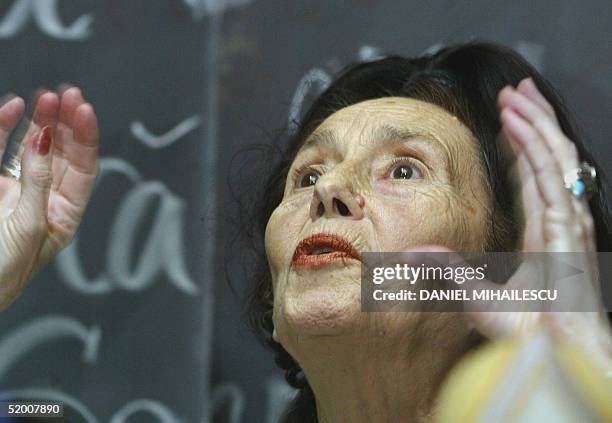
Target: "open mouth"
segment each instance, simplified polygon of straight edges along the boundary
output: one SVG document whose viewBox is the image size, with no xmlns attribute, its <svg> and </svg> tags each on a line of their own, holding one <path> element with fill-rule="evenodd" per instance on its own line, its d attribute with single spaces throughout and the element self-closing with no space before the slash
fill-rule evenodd
<svg viewBox="0 0 612 423">
<path fill-rule="evenodd" d="M 302 240 L 297 246 L 293 255 L 292 262 L 292 267 L 301 267 L 314 268 L 323 266 L 337 260 L 356 260 L 361 261 L 361 256 L 355 247 L 347 240 L 337 235 L 329 233 L 316 233 Z"/>
</svg>

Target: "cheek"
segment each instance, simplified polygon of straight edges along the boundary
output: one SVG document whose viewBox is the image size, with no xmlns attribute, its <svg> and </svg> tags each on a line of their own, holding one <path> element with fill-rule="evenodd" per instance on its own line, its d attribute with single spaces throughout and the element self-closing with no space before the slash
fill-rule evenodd
<svg viewBox="0 0 612 423">
<path fill-rule="evenodd" d="M 271 272 L 274 280 L 276 280 L 278 273 L 289 266 L 290 261 L 293 250 L 297 243 L 301 232 L 309 216 L 309 207 L 311 196 L 304 195 L 282 203 L 275 209 L 270 218 L 266 227 L 265 236 L 265 247 Z"/>
<path fill-rule="evenodd" d="M 480 217 L 483 213 L 476 209 L 477 205 L 467 206 L 465 201 L 459 197 L 453 188 L 447 185 L 434 186 L 413 188 L 405 191 L 404 196 L 387 196 L 381 191 L 377 193 L 371 202 L 371 218 L 375 229 L 379 251 L 401 251 L 420 245 L 440 245 L 459 250 L 476 247 L 474 240 L 482 241 L 485 236 L 482 230 L 485 226 Z"/>
</svg>

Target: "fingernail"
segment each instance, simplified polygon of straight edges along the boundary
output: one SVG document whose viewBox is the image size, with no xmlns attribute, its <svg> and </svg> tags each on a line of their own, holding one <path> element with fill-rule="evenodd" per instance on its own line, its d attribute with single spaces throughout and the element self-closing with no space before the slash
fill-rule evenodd
<svg viewBox="0 0 612 423">
<path fill-rule="evenodd" d="M 50 149 L 51 142 L 52 136 L 52 126 L 45 126 L 41 131 L 34 143 L 33 148 L 39 155 L 43 156 L 47 155 Z"/>
</svg>

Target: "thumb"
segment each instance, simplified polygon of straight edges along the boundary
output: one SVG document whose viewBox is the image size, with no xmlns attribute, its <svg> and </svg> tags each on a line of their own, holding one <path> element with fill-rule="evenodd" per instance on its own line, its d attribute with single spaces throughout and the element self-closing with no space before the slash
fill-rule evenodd
<svg viewBox="0 0 612 423">
<path fill-rule="evenodd" d="M 52 156 L 49 152 L 52 144 L 52 126 L 46 126 L 39 132 L 33 134 L 22 155 L 21 170 L 21 195 L 17 207 L 11 217 L 16 225 L 20 234 L 25 236 L 27 243 L 40 241 L 47 230 L 47 209 L 52 177 Z M 38 247 L 30 243 L 30 247 Z"/>
<path fill-rule="evenodd" d="M 509 317 L 512 313 L 504 312 L 502 305 L 494 301 L 478 300 L 474 293 L 483 290 L 499 290 L 501 286 L 488 279 L 484 269 L 487 257 L 486 253 L 461 253 L 440 245 L 424 245 L 407 250 L 410 252 L 417 251 L 421 254 L 420 261 L 426 265 L 435 267 L 442 265 L 445 270 L 452 269 L 461 270 L 461 281 L 456 278 L 460 273 L 452 273 L 456 276 L 443 285 L 443 290 L 451 290 L 460 288 L 466 292 L 462 310 L 468 326 L 486 337 L 493 338 L 503 336 L 509 332 L 513 322 L 509 322 Z M 472 277 L 464 277 L 466 268 L 476 269 L 478 267 L 481 272 L 477 277 L 475 271 Z M 484 263 L 484 267 L 477 265 Z M 518 315 L 522 313 L 514 313 Z"/>
</svg>

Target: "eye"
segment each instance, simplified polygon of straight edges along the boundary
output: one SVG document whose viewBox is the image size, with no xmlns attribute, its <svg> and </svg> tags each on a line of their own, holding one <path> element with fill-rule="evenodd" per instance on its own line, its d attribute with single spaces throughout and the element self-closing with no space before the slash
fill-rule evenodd
<svg viewBox="0 0 612 423">
<path fill-rule="evenodd" d="M 401 159 L 393 164 L 390 169 L 389 174 L 389 178 L 394 179 L 415 179 L 422 178 L 422 174 L 420 170 L 413 164 L 407 159 Z"/>
<path fill-rule="evenodd" d="M 294 171 L 295 186 L 298 188 L 303 188 L 313 186 L 320 177 L 320 173 L 314 169 L 308 166 L 304 166 Z"/>
<path fill-rule="evenodd" d="M 299 182 L 298 186 L 301 187 L 314 186 L 319 177 L 318 173 L 312 171 L 302 176 Z"/>
</svg>

